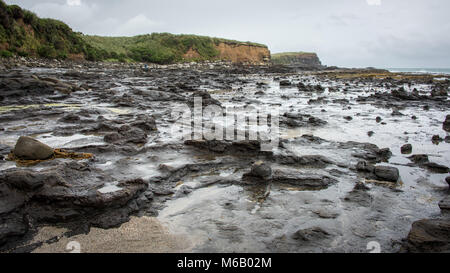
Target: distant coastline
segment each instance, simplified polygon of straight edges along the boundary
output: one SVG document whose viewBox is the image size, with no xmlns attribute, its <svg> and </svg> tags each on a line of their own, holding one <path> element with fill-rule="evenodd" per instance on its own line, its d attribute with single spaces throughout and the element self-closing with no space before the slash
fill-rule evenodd
<svg viewBox="0 0 450 273">
<path fill-rule="evenodd" d="M 384 68 L 392 72 L 412 73 L 417 74 L 450 74 L 450 68 Z"/>
</svg>

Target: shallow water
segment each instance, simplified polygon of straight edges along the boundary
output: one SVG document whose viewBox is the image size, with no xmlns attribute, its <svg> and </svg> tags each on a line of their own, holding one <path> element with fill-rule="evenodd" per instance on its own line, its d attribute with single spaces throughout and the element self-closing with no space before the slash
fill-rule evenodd
<svg viewBox="0 0 450 273">
<path fill-rule="evenodd" d="M 139 114 L 155 115 L 158 131 L 149 135 L 147 143 L 135 147 L 145 151 L 128 155 L 112 152 L 99 153 L 90 164 L 111 174 L 117 181 L 134 178 L 142 178 L 153 183 L 149 186 L 159 190 L 158 218 L 174 234 L 181 235 L 194 244 L 193 252 L 367 252 L 366 245 L 372 241 L 380 242 L 383 252 L 397 252 L 402 239 L 406 237 L 414 221 L 435 216 L 441 213 L 437 204 L 447 193 L 446 174 L 437 174 L 417 166 L 409 166 L 408 155 L 401 154 L 400 147 L 407 143 L 413 144 L 413 154 L 428 154 L 431 161 L 448 166 L 450 159 L 450 143 L 433 144 L 430 138 L 438 133 L 443 139 L 450 134 L 441 129 L 448 110 L 436 104 L 428 111 L 424 111 L 421 103 L 410 105 L 393 101 L 393 106 L 399 106 L 403 116 L 392 116 L 392 106 L 356 102 L 357 96 L 368 96 L 376 92 L 388 92 L 385 88 L 369 84 L 352 82 L 347 87 L 343 81 L 328 80 L 324 81 L 313 75 L 307 73 L 281 77 L 308 84 L 320 84 L 327 89 L 322 93 L 300 93 L 296 87 L 281 88 L 274 75 L 253 75 L 241 76 L 231 89 L 226 89 L 217 82 L 206 80 L 198 87 L 207 91 L 225 107 L 248 105 L 266 112 L 276 109 L 282 114 L 291 112 L 311 115 L 326 121 L 326 126 L 292 128 L 280 127 L 280 137 L 285 140 L 284 148 L 296 155 L 322 155 L 335 162 L 324 168 L 312 167 L 288 167 L 291 172 L 306 174 L 329 175 L 339 182 L 323 190 L 309 191 L 288 185 L 272 185 L 270 194 L 263 202 L 258 197 L 265 187 L 213 182 L 222 180 L 239 181 L 250 168 L 252 159 L 243 156 L 217 155 L 183 146 L 182 133 L 170 130 L 174 120 L 170 111 L 182 107 L 183 103 L 175 101 L 156 101 L 144 107 L 122 107 L 85 94 L 74 94 L 72 100 L 78 100 L 80 104 L 45 104 L 49 108 L 62 110 L 66 113 L 81 109 L 97 110 L 105 119 L 118 120 L 123 116 Z M 399 168 L 401 180 L 394 189 L 381 184 L 367 183 L 369 205 L 345 201 L 357 182 L 366 182 L 352 168 L 360 160 L 352 155 L 359 150 L 338 148 L 339 143 L 350 141 L 376 144 L 381 148 L 390 148 L 393 154 L 389 161 L 381 164 Z M 59 116 L 36 120 L 30 118 L 20 122 L 25 127 L 18 127 L 18 121 L 5 121 L 0 124 L 5 130 L 0 143 L 12 147 L 19 135 L 30 134 L 54 148 L 74 148 L 106 145 L 102 134 L 84 134 L 80 131 L 65 137 L 54 133 L 62 125 L 58 120 Z M 110 79 L 118 85 L 105 90 L 119 97 L 133 89 L 146 90 L 158 86 L 158 82 L 144 77 L 123 77 Z M 319 227 L 330 233 L 328 237 L 310 241 L 297 240 L 292 237 L 298 230 Z M 105 185 L 98 190 L 103 195 L 121 190 L 114 181 L 105 181 Z M 28 108 L 40 108 L 34 105 L 20 106 L 0 106 L 0 115 Z M 324 139 L 324 143 L 305 143 L 297 140 L 306 133 Z M 309 104 L 308 101 L 324 97 L 328 102 L 324 104 Z M 425 93 L 430 93 L 430 85 L 412 85 Z M 170 177 L 170 183 L 161 178 L 168 170 L 178 174 Z M 1 162 L 0 170 L 16 167 L 12 162 Z M 55 70 L 34 69 L 32 73 L 63 73 Z M 183 171 L 187 165 L 202 166 L 195 170 Z M 256 82 L 264 82 L 268 87 L 258 88 Z M 329 87 L 341 89 L 341 92 L 330 92 Z M 376 122 L 376 117 L 381 117 L 385 125 Z M 182 191 L 187 187 L 193 191 L 187 194 Z M 216 124 L 224 125 L 223 120 L 214 120 Z M 97 120 L 97 114 L 91 114 L 90 119 Z M 347 115 L 353 117 L 351 121 L 344 120 Z M 273 168 L 286 168 L 273 163 Z M 254 95 L 258 91 L 263 91 L 265 95 Z M 368 131 L 374 131 L 373 137 L 368 136 Z M 333 101 L 347 99 L 349 103 Z M 411 119 L 414 114 L 418 120 Z"/>
</svg>

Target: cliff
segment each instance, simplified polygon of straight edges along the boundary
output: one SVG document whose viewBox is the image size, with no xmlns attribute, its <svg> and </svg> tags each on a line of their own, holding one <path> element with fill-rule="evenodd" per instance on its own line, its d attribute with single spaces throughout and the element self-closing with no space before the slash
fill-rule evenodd
<svg viewBox="0 0 450 273">
<path fill-rule="evenodd" d="M 298 52 L 287 52 L 289 53 L 284 53 L 272 54 L 272 64 L 279 64 L 299 67 L 302 68 L 321 68 L 322 64 L 319 58 L 316 53 Z"/>
<path fill-rule="evenodd" d="M 270 52 L 267 46 L 255 43 L 237 41 L 225 39 L 194 35 L 176 35 L 168 33 L 151 33 L 153 34 L 142 35 L 131 37 L 112 37 L 90 36 L 83 36 L 83 39 L 91 46 L 101 52 L 113 52 L 117 55 L 111 57 L 114 59 L 129 59 L 142 62 L 148 62 L 164 64 L 180 62 L 215 60 L 225 60 L 237 63 L 262 63 L 270 60 Z"/>
<path fill-rule="evenodd" d="M 190 61 L 226 60 L 238 63 L 248 62 L 253 63 L 260 63 L 270 60 L 270 53 L 267 46 L 250 42 L 243 42 L 225 39 L 194 35 L 175 35 L 168 33 L 156 33 L 131 37 L 110 37 L 90 36 L 75 32 L 67 25 L 61 21 L 50 19 L 41 19 L 32 12 L 22 9 L 16 5 L 7 5 L 4 1 L 0 0 L 0 57 L 10 57 L 14 55 L 39 57 L 57 59 L 85 59 L 93 61 L 147 62 L 152 63 L 166 64 Z"/>
<path fill-rule="evenodd" d="M 228 60 L 234 63 L 251 63 L 255 64 L 264 63 L 270 61 L 270 52 L 268 48 L 264 46 L 260 46 L 244 44 L 229 44 L 222 42 L 215 46 L 219 53 L 218 58 L 222 60 Z"/>
</svg>

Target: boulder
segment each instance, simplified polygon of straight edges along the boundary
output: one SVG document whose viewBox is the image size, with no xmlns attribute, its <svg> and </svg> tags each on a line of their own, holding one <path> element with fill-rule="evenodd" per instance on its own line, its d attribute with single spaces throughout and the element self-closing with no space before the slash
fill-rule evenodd
<svg viewBox="0 0 450 273">
<path fill-rule="evenodd" d="M 401 153 L 404 154 L 411 154 L 412 152 L 412 148 L 413 148 L 411 144 L 406 144 L 402 146 L 401 149 Z"/>
<path fill-rule="evenodd" d="M 448 132 L 450 132 L 450 115 L 448 115 L 447 114 L 446 119 L 443 124 L 443 129 Z"/>
<path fill-rule="evenodd" d="M 374 173 L 378 179 L 380 179 L 384 181 L 395 182 L 397 182 L 399 178 L 399 171 L 397 168 L 384 166 L 376 166 L 374 170 Z"/>
<path fill-rule="evenodd" d="M 49 146 L 43 143 L 42 143 L 35 139 L 30 137 L 22 136 L 18 140 L 14 149 L 14 154 L 17 158 L 21 159 L 30 160 L 43 160 L 51 158 L 54 154 L 54 150 Z"/>
<path fill-rule="evenodd" d="M 287 80 L 281 80 L 280 82 L 280 86 L 291 86 L 292 85 L 291 81 Z"/>
<path fill-rule="evenodd" d="M 258 178 L 267 179 L 271 177 L 272 175 L 272 171 L 271 166 L 261 161 L 254 163 L 253 165 L 250 172 L 245 175 L 246 176 L 256 177 Z"/>
<path fill-rule="evenodd" d="M 413 223 L 411 230 L 400 252 L 428 253 L 449 252 L 450 250 L 450 221 L 443 219 L 424 219 Z"/>
</svg>

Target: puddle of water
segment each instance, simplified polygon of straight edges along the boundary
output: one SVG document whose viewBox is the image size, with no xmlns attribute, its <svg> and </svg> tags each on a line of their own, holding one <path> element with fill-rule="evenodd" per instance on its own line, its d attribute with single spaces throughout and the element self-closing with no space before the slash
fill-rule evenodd
<svg viewBox="0 0 450 273">
<path fill-rule="evenodd" d="M 119 187 L 117 187 L 117 183 L 105 183 L 104 187 L 101 188 L 97 191 L 103 194 L 113 193 L 119 191 L 123 189 Z"/>
</svg>

